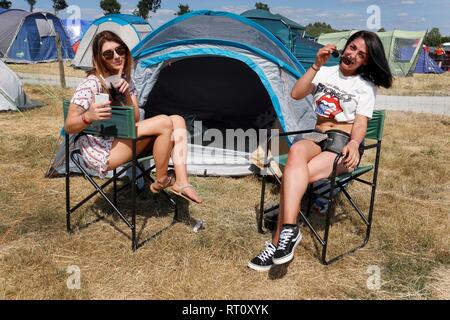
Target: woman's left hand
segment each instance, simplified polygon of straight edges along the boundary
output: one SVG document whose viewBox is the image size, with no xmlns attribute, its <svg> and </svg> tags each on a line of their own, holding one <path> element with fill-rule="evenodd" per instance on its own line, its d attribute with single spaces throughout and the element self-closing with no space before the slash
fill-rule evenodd
<svg viewBox="0 0 450 320">
<path fill-rule="evenodd" d="M 124 94 L 128 91 L 129 87 L 129 83 L 123 78 L 122 77 L 118 83 L 117 87 L 120 93 Z"/>
<path fill-rule="evenodd" d="M 359 147 L 358 143 L 354 140 L 350 140 L 348 144 L 343 148 L 342 152 L 344 159 L 344 163 L 348 169 L 352 170 L 353 169 L 358 165 L 359 159 L 360 158 L 359 153 Z"/>
</svg>

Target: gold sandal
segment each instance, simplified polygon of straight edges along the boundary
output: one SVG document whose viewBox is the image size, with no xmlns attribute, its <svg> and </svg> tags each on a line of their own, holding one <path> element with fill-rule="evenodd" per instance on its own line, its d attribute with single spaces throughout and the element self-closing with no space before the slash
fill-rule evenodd
<svg viewBox="0 0 450 320">
<path fill-rule="evenodd" d="M 173 186 L 169 188 L 169 192 L 170 192 L 187 200 L 196 204 L 201 204 L 204 202 L 202 201 L 199 202 L 192 198 L 183 191 L 187 188 L 192 188 L 195 190 L 193 186 L 191 184 L 181 185 L 177 183 L 174 183 Z M 179 190 L 178 191 L 173 188 L 174 185 L 176 185 Z"/>
<path fill-rule="evenodd" d="M 173 186 L 176 180 L 175 174 L 173 170 L 168 170 L 167 175 L 162 182 L 157 180 L 151 184 L 150 184 L 149 188 L 151 193 L 156 194 L 160 192 L 166 188 L 169 187 Z"/>
</svg>

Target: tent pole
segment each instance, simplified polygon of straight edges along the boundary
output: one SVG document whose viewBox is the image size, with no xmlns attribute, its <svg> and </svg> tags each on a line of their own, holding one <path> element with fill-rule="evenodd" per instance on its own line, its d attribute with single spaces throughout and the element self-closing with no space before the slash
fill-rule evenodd
<svg viewBox="0 0 450 320">
<path fill-rule="evenodd" d="M 58 59 L 59 68 L 60 80 L 61 87 L 64 89 L 66 88 L 65 76 L 64 69 L 63 61 L 62 57 L 61 40 L 58 33 L 55 30 L 56 36 L 56 43 Z"/>
</svg>

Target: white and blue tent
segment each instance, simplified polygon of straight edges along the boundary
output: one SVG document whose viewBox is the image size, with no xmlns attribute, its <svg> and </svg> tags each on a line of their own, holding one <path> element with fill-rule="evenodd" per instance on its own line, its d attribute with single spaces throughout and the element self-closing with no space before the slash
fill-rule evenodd
<svg viewBox="0 0 450 320">
<path fill-rule="evenodd" d="M 32 63 L 57 61 L 56 38 L 56 34 L 59 34 L 62 46 L 62 55 L 65 60 L 73 58 L 74 54 L 70 42 L 60 21 L 56 16 L 50 13 L 42 12 L 29 12 L 17 9 L 0 11 L 0 57 L 4 62 L 21 63 Z"/>
<path fill-rule="evenodd" d="M 159 114 L 179 114 L 190 120 L 202 120 L 202 130 L 209 129 L 223 131 L 227 129 L 270 129 L 278 125 L 285 131 L 312 129 L 317 121 L 311 106 L 311 96 L 299 101 L 292 99 L 290 93 L 296 81 L 305 71 L 290 51 L 268 30 L 248 19 L 231 13 L 208 11 L 196 11 L 173 19 L 153 32 L 137 45 L 132 52 L 136 64 L 134 79 L 138 93 L 139 106 L 144 109 L 147 117 Z M 227 154 L 236 160 L 237 151 L 241 157 L 241 174 L 248 173 L 250 149 L 230 149 L 227 144 L 222 143 L 222 164 L 213 159 L 214 164 L 220 165 L 205 168 L 205 163 L 201 163 L 195 172 L 195 166 L 188 165 L 191 173 L 201 173 L 216 174 L 239 173 L 238 162 L 227 163 Z M 201 147 L 221 147 L 213 144 L 208 145 L 202 140 Z M 190 161 L 197 156 L 190 154 Z M 204 160 L 205 150 L 201 151 Z M 209 149 L 209 154 L 215 153 Z"/>
<path fill-rule="evenodd" d="M 69 38 L 70 42 L 72 46 L 77 42 L 80 41 L 84 34 L 88 29 L 92 22 L 92 21 L 85 20 L 79 19 L 61 19 L 61 22 L 63 25 Z"/>
<path fill-rule="evenodd" d="M 106 30 L 116 33 L 126 44 L 131 51 L 137 44 L 149 34 L 152 30 L 151 26 L 144 20 L 140 17 L 134 15 L 122 14 L 110 14 L 94 20 L 83 36 L 77 49 L 73 64 L 76 68 L 88 69 L 92 67 L 92 42 L 95 36 L 99 33 Z"/>
</svg>

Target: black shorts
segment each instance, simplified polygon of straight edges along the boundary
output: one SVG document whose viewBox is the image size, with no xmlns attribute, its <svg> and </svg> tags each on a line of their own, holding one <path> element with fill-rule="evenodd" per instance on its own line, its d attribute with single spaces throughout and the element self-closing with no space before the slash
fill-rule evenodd
<svg viewBox="0 0 450 320">
<path fill-rule="evenodd" d="M 322 151 L 327 151 L 335 153 L 340 154 L 345 146 L 347 145 L 351 138 L 350 134 L 344 131 L 335 129 L 329 130 L 324 133 L 317 129 L 315 131 L 318 133 L 322 133 L 328 135 L 325 139 L 319 142 L 314 142 L 319 145 Z M 293 143 L 302 140 L 308 140 L 307 136 L 302 134 L 294 137 Z M 360 160 L 364 152 L 364 140 L 359 146 L 359 150 Z"/>
</svg>

